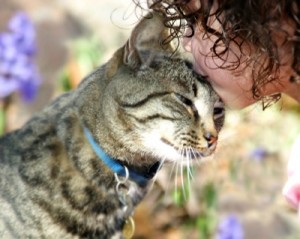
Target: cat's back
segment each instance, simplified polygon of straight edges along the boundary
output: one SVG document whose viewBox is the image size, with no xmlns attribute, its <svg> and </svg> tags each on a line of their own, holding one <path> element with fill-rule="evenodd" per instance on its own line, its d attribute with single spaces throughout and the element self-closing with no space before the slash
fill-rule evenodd
<svg viewBox="0 0 300 239">
<path fill-rule="evenodd" d="M 34 143 L 34 141 L 43 140 L 40 138 L 38 139 L 39 135 L 45 134 L 53 126 L 55 126 L 55 122 L 58 120 L 60 112 L 63 112 L 64 108 L 70 105 L 70 92 L 59 97 L 43 110 L 37 113 L 21 128 L 11 132 L 1 137 L 0 138 L 0 166 L 5 164 L 10 165 L 14 165 L 18 163 L 22 155 L 23 149 Z M 33 148 L 32 150 L 37 150 Z"/>
<path fill-rule="evenodd" d="M 0 138 L 0 232 L 0 238 L 43 238 L 40 234 L 42 227 L 46 226 L 47 222 L 47 216 L 42 217 L 46 219 L 42 222 L 40 220 L 42 212 L 39 205 L 28 199 L 32 196 L 33 188 L 47 186 L 41 184 L 42 180 L 36 176 L 33 170 L 42 175 L 42 171 L 47 172 L 47 165 L 51 161 L 44 162 L 51 152 L 50 148 L 46 149 L 52 145 L 54 141 L 58 143 L 57 130 L 57 126 L 60 119 L 61 115 L 65 108 L 72 110 L 72 93 L 67 93 L 56 100 L 42 111 L 34 115 L 22 128 L 12 132 Z M 34 224 L 31 226 L 27 223 Z M 15 230 L 16 227 L 20 230 Z"/>
<path fill-rule="evenodd" d="M 96 81 L 102 80 L 102 70 L 98 69 L 83 80 L 77 90 L 66 93 L 60 96 L 40 112 L 36 113 L 23 127 L 8 134 L 0 138 L 0 238 L 8 239 L 13 238 L 74 238 L 62 230 L 59 225 L 53 222 L 43 204 L 43 200 L 50 201 L 62 193 L 59 191 L 60 183 L 64 181 L 56 176 L 66 168 L 71 168 L 74 166 L 68 158 L 73 157 L 71 148 L 74 145 L 72 140 L 78 140 L 78 142 L 83 140 L 79 130 L 84 122 L 88 122 L 93 112 L 98 112 L 92 101 L 98 101 L 99 96 L 99 92 Z M 62 164 L 64 169 L 61 168 Z"/>
<path fill-rule="evenodd" d="M 8 239 L 13 238 L 22 238 L 25 234 L 23 230 L 23 220 L 25 220 L 24 214 L 31 215 L 33 207 L 30 202 L 26 199 L 28 195 L 25 184 L 22 181 L 20 177 L 18 164 L 19 166 L 21 158 L 18 147 L 19 143 L 17 136 L 18 132 L 14 132 L 0 138 L 0 213 L 0 238 L 4 238 Z M 20 210 L 16 205 L 22 205 L 22 213 Z M 13 230 L 13 228 L 18 228 L 21 230 Z M 7 230 L 7 228 L 11 228 L 11 230 Z"/>
</svg>

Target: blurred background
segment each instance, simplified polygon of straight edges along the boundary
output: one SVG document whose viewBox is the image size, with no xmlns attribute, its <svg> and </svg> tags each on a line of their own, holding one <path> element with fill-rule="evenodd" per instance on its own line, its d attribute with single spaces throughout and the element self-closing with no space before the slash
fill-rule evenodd
<svg viewBox="0 0 300 239">
<path fill-rule="evenodd" d="M 149 194 L 135 212 L 136 232 L 134 238 L 139 239 L 260 239 L 300 239 L 300 220 L 295 212 L 284 200 L 281 191 L 287 177 L 286 166 L 291 146 L 300 132 L 299 104 L 284 96 L 281 101 L 263 112 L 260 104 L 238 111 L 227 110 L 226 123 L 220 137 L 219 146 L 215 155 L 203 163 L 195 164 L 192 171 L 179 172 L 170 165 L 166 165 L 159 174 Z M 41 109 L 57 96 L 76 87 L 82 78 L 98 66 L 107 61 L 116 49 L 123 45 L 141 13 L 135 10 L 131 0 L 76 0 L 72 1 L 62 0 L 0 0 L 0 135 L 22 126 L 33 114 Z"/>
</svg>

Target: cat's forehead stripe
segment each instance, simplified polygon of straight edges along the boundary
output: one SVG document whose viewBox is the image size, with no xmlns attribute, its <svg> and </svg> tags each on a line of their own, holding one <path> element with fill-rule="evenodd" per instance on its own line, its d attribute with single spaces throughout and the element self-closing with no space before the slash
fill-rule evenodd
<svg viewBox="0 0 300 239">
<path fill-rule="evenodd" d="M 211 107 L 211 105 L 206 102 L 202 99 L 196 99 L 194 103 L 195 106 L 200 116 L 202 115 L 206 115 L 209 111 L 209 110 Z"/>
<path fill-rule="evenodd" d="M 192 70 L 193 70 L 193 65 L 190 61 L 186 60 L 183 61 L 188 68 Z"/>
</svg>

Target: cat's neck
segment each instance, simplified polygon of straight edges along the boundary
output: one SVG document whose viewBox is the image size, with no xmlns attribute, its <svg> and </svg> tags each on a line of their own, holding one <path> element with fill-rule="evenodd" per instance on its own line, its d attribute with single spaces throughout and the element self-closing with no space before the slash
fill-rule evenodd
<svg viewBox="0 0 300 239">
<path fill-rule="evenodd" d="M 102 148 L 95 140 L 88 128 L 84 127 L 84 133 L 90 145 L 99 159 L 100 160 L 102 160 L 105 165 L 114 172 L 117 176 L 127 177 L 141 186 L 144 186 L 148 184 L 148 183 L 154 176 L 157 172 L 159 168 L 160 164 L 158 161 L 150 167 L 136 167 L 127 163 L 127 162 L 119 160 L 108 155 Z"/>
<path fill-rule="evenodd" d="M 90 94 L 77 94 L 76 102 L 78 109 L 78 116 L 81 122 L 82 132 L 85 126 L 90 131 L 92 136 L 98 145 L 103 149 L 106 154 L 115 159 L 123 165 L 132 170 L 147 177 L 155 171 L 154 169 L 158 164 L 159 160 L 151 155 L 147 155 L 140 153 L 138 145 L 134 142 L 130 145 L 133 147 L 129 147 L 124 142 L 124 137 L 133 132 L 126 132 L 126 129 L 122 129 L 115 130 L 116 125 L 123 123 L 120 118 L 111 111 L 107 115 L 107 109 L 103 109 L 103 104 L 97 103 L 103 101 L 102 94 L 105 90 L 100 90 L 100 86 L 105 89 L 106 84 L 101 81 L 92 81 L 87 78 L 80 86 L 78 90 L 79 93 L 83 89 L 88 88 Z M 92 101 L 93 107 L 90 106 Z M 96 103 L 94 99 L 98 99 Z M 114 104 L 111 100 L 110 103 Z M 100 72 L 103 69 L 99 69 Z"/>
</svg>

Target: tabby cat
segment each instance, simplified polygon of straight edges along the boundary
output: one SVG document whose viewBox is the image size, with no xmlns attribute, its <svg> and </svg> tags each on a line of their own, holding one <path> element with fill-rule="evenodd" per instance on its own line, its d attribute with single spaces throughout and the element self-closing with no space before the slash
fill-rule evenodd
<svg viewBox="0 0 300 239">
<path fill-rule="evenodd" d="M 198 160 L 213 153 L 216 147 L 218 134 L 224 122 L 224 112 L 222 103 L 209 84 L 192 70 L 191 63 L 176 56 L 171 44 L 161 44 L 169 32 L 162 22 L 162 17 L 153 13 L 140 21 L 123 47 L 118 50 L 109 61 L 84 79 L 77 89 L 61 96 L 41 112 L 36 114 L 24 127 L 9 134 L 0 139 L 0 238 L 53 238 L 57 239 L 80 238 L 124 238 L 122 229 L 133 213 L 134 208 L 142 199 L 146 193 L 152 179 L 164 161 Z"/>
</svg>

